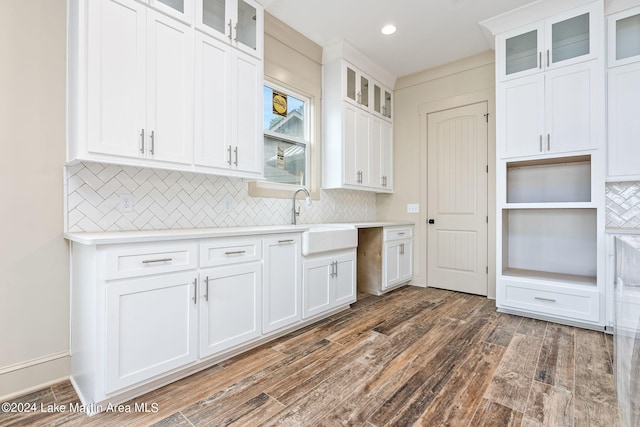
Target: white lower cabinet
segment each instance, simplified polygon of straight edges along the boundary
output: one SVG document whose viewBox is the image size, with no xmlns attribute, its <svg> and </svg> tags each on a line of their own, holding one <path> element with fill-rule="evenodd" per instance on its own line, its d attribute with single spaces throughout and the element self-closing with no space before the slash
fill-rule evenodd
<svg viewBox="0 0 640 427">
<path fill-rule="evenodd" d="M 263 243 L 264 265 L 264 276 L 262 310 L 262 333 L 268 333 L 292 325 L 301 320 L 301 235 L 285 235 L 271 238 L 264 238 Z"/>
<path fill-rule="evenodd" d="M 121 281 L 106 286 L 106 357 L 105 392 L 109 393 L 143 381 L 193 362 L 197 359 L 197 308 L 195 303 L 195 271 L 191 272 L 168 274 L 163 276 Z"/>
<path fill-rule="evenodd" d="M 302 260 L 301 231 L 283 231 L 278 234 L 252 235 L 116 244 L 92 244 L 72 242 L 71 319 L 71 380 L 83 404 L 99 410 L 107 403 L 122 402 L 269 340 L 276 336 L 346 308 L 356 300 L 356 262 L 355 249 L 327 253 Z"/>
<path fill-rule="evenodd" d="M 407 281 L 413 277 L 412 267 L 413 247 L 411 238 L 395 241 L 385 242 L 384 247 L 384 258 L 385 260 L 382 289 L 386 289 Z"/>
<path fill-rule="evenodd" d="M 248 263 L 214 268 L 201 271 L 199 276 L 200 288 L 200 358 L 212 355 L 245 343 L 261 336 L 261 292 L 262 286 L 261 263 Z"/>
<path fill-rule="evenodd" d="M 350 250 L 305 257 L 303 263 L 303 305 L 302 318 L 308 319 L 337 307 L 355 302 L 356 298 L 356 257 L 355 250 Z"/>
</svg>

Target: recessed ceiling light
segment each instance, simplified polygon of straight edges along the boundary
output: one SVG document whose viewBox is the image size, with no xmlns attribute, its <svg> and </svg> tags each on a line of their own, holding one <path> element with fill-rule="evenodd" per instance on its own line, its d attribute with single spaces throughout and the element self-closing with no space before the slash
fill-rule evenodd
<svg viewBox="0 0 640 427">
<path fill-rule="evenodd" d="M 390 35 L 396 32 L 396 28 L 394 25 L 390 24 L 386 25 L 381 29 L 382 34 L 386 35 Z"/>
</svg>

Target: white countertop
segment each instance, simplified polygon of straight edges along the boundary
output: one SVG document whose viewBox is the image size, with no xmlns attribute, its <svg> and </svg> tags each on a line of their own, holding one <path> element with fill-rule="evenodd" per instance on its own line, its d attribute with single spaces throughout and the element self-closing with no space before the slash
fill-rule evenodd
<svg viewBox="0 0 640 427">
<path fill-rule="evenodd" d="M 611 234 L 629 234 L 634 235 L 632 234 L 639 235 L 640 233 L 640 229 L 636 228 L 623 228 L 607 227 L 605 230 L 606 233 Z"/>
<path fill-rule="evenodd" d="M 65 238 L 73 242 L 88 245 L 94 245 L 115 244 L 172 240 L 212 238 L 224 237 L 302 232 L 317 226 L 334 226 L 360 228 L 414 225 L 410 222 L 360 222 L 354 223 L 309 224 L 232 227 L 203 228 L 199 229 L 174 229 L 130 231 L 94 232 L 71 232 L 63 234 Z"/>
</svg>

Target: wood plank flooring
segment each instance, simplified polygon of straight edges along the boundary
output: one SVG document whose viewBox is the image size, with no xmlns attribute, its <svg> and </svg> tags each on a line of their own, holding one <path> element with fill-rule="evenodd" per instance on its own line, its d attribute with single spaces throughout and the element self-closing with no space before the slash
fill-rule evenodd
<svg viewBox="0 0 640 427">
<path fill-rule="evenodd" d="M 17 414 L 0 413 L 0 425 L 5 426 L 224 426 L 439 426 L 619 426 L 613 377 L 611 337 L 603 333 L 497 313 L 494 301 L 481 297 L 430 288 L 406 287 L 380 297 L 361 295 L 351 309 L 140 397 L 129 403 L 157 404 L 157 413 L 102 413 L 92 417 L 70 412 L 51 414 L 40 412 Z M 77 397 L 69 382 L 63 382 L 12 401 L 49 404 L 77 402 Z"/>
</svg>

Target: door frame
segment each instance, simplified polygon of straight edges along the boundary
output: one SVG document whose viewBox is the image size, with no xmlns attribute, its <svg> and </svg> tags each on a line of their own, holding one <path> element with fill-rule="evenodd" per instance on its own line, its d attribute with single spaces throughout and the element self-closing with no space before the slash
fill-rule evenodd
<svg viewBox="0 0 640 427">
<path fill-rule="evenodd" d="M 427 259 L 428 255 L 427 248 L 427 206 L 428 202 L 427 191 L 428 162 L 427 155 L 428 132 L 427 125 L 427 115 L 433 113 L 483 102 L 487 102 L 487 110 L 489 114 L 487 142 L 488 146 L 488 197 L 487 202 L 489 219 L 487 233 L 487 255 L 488 271 L 487 298 L 496 299 L 496 217 L 497 213 L 496 202 L 496 139 L 495 88 L 492 88 L 426 103 L 419 106 L 420 126 L 420 205 L 424 207 L 420 212 L 416 233 L 418 237 L 415 241 L 419 247 L 416 252 L 422 258 L 419 262 L 424 266 L 424 280 L 427 286 Z"/>
</svg>

